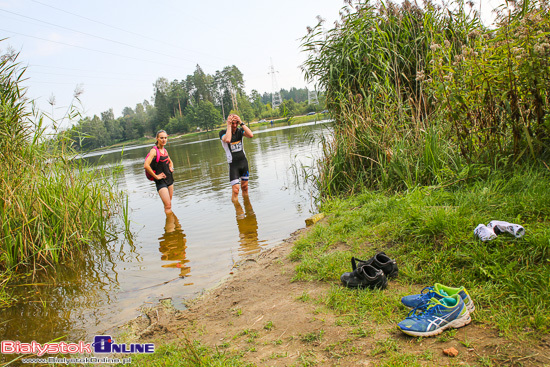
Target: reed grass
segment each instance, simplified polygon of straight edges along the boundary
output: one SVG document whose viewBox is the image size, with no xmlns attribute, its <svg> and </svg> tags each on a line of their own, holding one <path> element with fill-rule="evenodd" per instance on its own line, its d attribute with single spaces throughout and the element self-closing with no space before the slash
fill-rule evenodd
<svg viewBox="0 0 550 367">
<path fill-rule="evenodd" d="M 113 234 L 109 228 L 108 219 L 115 210 L 112 206 L 118 199 L 113 181 L 109 181 L 106 177 L 87 169 L 81 161 L 69 164 L 58 158 L 51 158 L 46 165 L 42 159 L 36 161 L 28 156 L 15 167 L 11 167 L 2 177 L 1 193 L 2 197 L 0 219 L 2 224 L 1 251 L 1 265 L 3 269 L 9 269 L 21 264 L 28 264 L 31 260 L 43 264 L 58 263 L 62 258 L 75 256 L 85 246 Z"/>
<path fill-rule="evenodd" d="M 550 148 L 548 122 L 550 75 L 550 65 L 547 60 L 550 53 L 550 19 L 547 2 L 526 0 L 503 7 L 497 19 L 496 28 L 491 30 L 473 29 L 461 43 L 455 44 L 439 36 L 431 46 L 433 61 L 432 80 L 426 83 L 429 92 L 442 107 L 443 116 L 451 124 L 462 154 L 470 161 L 497 161 L 504 158 L 506 163 L 535 159 L 541 156 L 547 156 Z"/>
<path fill-rule="evenodd" d="M 373 6 L 370 2 L 351 2 L 342 9 L 340 22 L 332 29 L 325 30 L 322 20 L 303 38 L 302 47 L 310 55 L 302 67 L 307 78 L 318 83 L 318 89 L 326 91 L 327 105 L 335 120 L 333 137 L 325 142 L 317 183 L 322 197 L 358 192 L 365 188 L 397 191 L 423 185 L 442 185 L 465 178 L 472 164 L 484 164 L 505 169 L 518 163 L 547 158 L 550 151 L 548 120 L 550 80 L 550 70 L 547 57 L 550 52 L 550 21 L 546 1 L 526 1 L 508 3 L 508 8 L 502 9 L 496 29 L 485 29 L 473 8 L 461 1 L 453 1 L 444 9 L 428 2 L 421 7 L 404 1 L 400 6 L 386 1 Z"/>
<path fill-rule="evenodd" d="M 25 98 L 25 91 L 19 87 L 25 70 L 16 63 L 17 54 L 0 57 L 0 157 L 3 167 L 0 177 L 0 270 L 5 276 L 11 271 L 15 272 L 43 268 L 81 255 L 86 247 L 113 238 L 115 234 L 111 218 L 118 210 L 124 196 L 116 190 L 116 182 L 109 174 L 88 168 L 84 161 L 72 159 L 73 155 L 66 147 L 70 145 L 68 141 L 48 139 L 44 126 L 44 115 L 32 111 L 32 103 Z"/>
</svg>

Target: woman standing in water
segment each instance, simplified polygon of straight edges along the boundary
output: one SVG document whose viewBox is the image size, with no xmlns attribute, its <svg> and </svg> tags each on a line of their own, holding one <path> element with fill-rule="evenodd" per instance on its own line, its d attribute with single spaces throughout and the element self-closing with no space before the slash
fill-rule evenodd
<svg viewBox="0 0 550 367">
<path fill-rule="evenodd" d="M 173 164 L 165 148 L 168 136 L 165 130 L 159 130 L 156 135 L 156 148 L 152 147 L 145 161 L 144 166 L 145 169 L 154 179 L 158 193 L 164 205 L 164 210 L 166 214 L 172 213 L 171 204 L 173 193 L 173 181 L 174 183 L 172 172 L 174 171 Z M 158 150 L 160 157 L 158 163 L 156 158 Z"/>
</svg>

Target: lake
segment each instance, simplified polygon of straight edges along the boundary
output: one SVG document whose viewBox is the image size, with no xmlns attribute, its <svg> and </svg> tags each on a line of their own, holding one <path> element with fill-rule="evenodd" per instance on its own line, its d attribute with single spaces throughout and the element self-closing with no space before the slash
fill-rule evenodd
<svg viewBox="0 0 550 367">
<path fill-rule="evenodd" d="M 145 178 L 143 161 L 152 145 L 128 147 L 95 153 L 85 158 L 97 169 L 112 169 L 119 165 L 119 189 L 127 193 L 132 241 L 125 240 L 123 235 L 104 244 L 103 251 L 91 251 L 85 262 L 57 267 L 55 275 L 51 272 L 28 284 L 28 279 L 15 287 L 19 301 L 14 307 L 0 311 L 0 334 L 4 340 L 45 343 L 61 337 L 66 341 L 90 340 L 93 335 L 115 332 L 115 327 L 139 315 L 139 308 L 144 305 L 154 305 L 162 298 L 171 298 L 177 308 L 184 308 L 184 302 L 215 286 L 229 276 L 235 263 L 264 249 L 278 245 L 293 232 L 305 226 L 305 220 L 316 212 L 313 185 L 305 176 L 314 173 L 314 163 L 321 153 L 321 136 L 330 136 L 326 120 L 298 125 L 264 126 L 255 131 L 252 139 L 245 139 L 244 147 L 250 166 L 249 201 L 239 196 L 239 204 L 232 203 L 226 158 L 216 131 L 205 134 L 169 140 L 167 149 L 175 165 L 173 209 L 175 215 L 167 217 L 153 183 Z"/>
</svg>

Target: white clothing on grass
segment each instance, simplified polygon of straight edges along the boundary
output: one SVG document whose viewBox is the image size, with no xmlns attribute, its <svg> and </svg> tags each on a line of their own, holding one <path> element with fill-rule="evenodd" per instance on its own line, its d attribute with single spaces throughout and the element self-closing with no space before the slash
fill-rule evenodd
<svg viewBox="0 0 550 367">
<path fill-rule="evenodd" d="M 521 225 L 510 223 L 503 221 L 493 220 L 486 226 L 492 229 L 497 235 L 501 233 L 506 232 L 511 234 L 518 238 L 522 237 L 525 233 L 525 229 Z"/>
<path fill-rule="evenodd" d="M 481 241 L 486 241 L 491 240 L 497 237 L 497 236 L 493 230 L 493 229 L 488 227 L 483 224 L 479 224 L 474 230 L 474 235 L 475 235 L 480 238 Z"/>
</svg>

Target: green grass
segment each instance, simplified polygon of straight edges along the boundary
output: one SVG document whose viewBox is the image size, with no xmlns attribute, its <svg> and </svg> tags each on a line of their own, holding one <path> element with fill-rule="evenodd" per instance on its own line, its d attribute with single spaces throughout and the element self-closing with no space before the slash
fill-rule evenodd
<svg viewBox="0 0 550 367">
<path fill-rule="evenodd" d="M 6 171 L 2 176 L 0 208 L 0 269 L 12 269 L 20 265 L 30 265 L 35 262 L 41 264 L 54 264 L 67 257 L 74 256 L 91 243 L 96 243 L 113 235 L 108 218 L 116 211 L 117 203 L 121 203 L 122 194 L 117 193 L 115 185 L 103 173 L 90 171 L 79 162 L 68 164 L 59 157 L 55 157 L 47 166 L 40 162 L 42 157 L 27 157 L 26 161 L 20 163 L 17 171 Z"/>
<path fill-rule="evenodd" d="M 437 282 L 452 286 L 464 285 L 468 289 L 476 304 L 475 320 L 496 327 L 506 336 L 528 337 L 547 333 L 550 329 L 550 231 L 547 226 L 550 215 L 550 172 L 544 168 L 523 168 L 513 173 L 497 172 L 489 174 L 488 178 L 445 189 L 419 188 L 399 194 L 390 195 L 378 192 L 366 192 L 344 199 L 329 199 L 321 208 L 329 218 L 296 242 L 290 258 L 298 262 L 295 280 L 315 280 L 335 282 L 322 301 L 336 312 L 360 319 L 369 318 L 381 323 L 396 323 L 406 316 L 407 310 L 400 304 L 400 298 Z M 368 259 L 381 249 L 397 261 L 400 273 L 396 282 L 403 291 L 394 290 L 391 281 L 387 290 L 379 291 L 350 290 L 339 285 L 339 276 L 350 269 L 350 256 Z M 473 230 L 480 222 L 485 224 L 494 219 L 520 224 L 526 228 L 526 234 L 521 240 L 502 234 L 492 241 L 482 242 L 474 237 Z"/>
<path fill-rule="evenodd" d="M 161 345 L 156 349 L 154 354 L 147 355 L 143 354 L 139 355 L 133 355 L 131 365 L 136 366 L 156 367 L 160 366 L 203 367 L 209 366 L 216 367 L 230 367 L 251 366 L 253 365 L 242 361 L 240 357 L 222 349 L 213 349 L 202 346 L 196 342 L 192 343 L 187 340 L 183 342 L 177 342 Z"/>
<path fill-rule="evenodd" d="M 301 336 L 300 340 L 305 343 L 320 342 L 322 339 L 325 331 L 321 330 L 320 331 L 307 333 Z"/>
<path fill-rule="evenodd" d="M 266 330 L 271 331 L 274 327 L 273 323 L 272 321 L 268 321 L 264 326 L 263 328 Z"/>
</svg>

